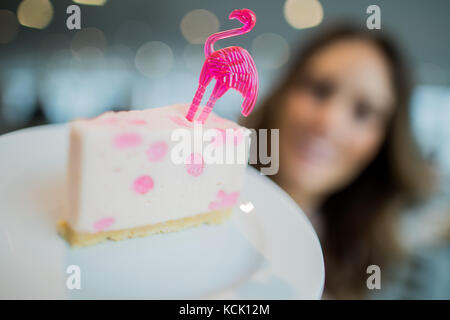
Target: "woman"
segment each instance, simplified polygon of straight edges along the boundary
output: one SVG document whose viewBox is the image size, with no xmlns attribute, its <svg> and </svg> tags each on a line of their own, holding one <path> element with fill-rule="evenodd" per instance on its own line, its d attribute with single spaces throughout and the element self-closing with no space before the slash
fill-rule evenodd
<svg viewBox="0 0 450 320">
<path fill-rule="evenodd" d="M 326 275 L 325 294 L 334 298 L 361 298 L 366 292 L 367 266 L 374 264 L 383 269 L 400 257 L 400 249 L 396 239 L 396 219 L 398 214 L 426 194 L 430 188 L 431 182 L 427 166 L 420 156 L 413 139 L 409 119 L 410 82 L 402 58 L 391 42 L 376 31 L 361 31 L 350 27 L 338 28 L 317 38 L 302 52 L 281 84 L 268 98 L 243 124 L 250 128 L 280 129 L 280 168 L 278 173 L 272 177 L 299 205 L 311 219 L 319 235 L 324 252 Z"/>
</svg>

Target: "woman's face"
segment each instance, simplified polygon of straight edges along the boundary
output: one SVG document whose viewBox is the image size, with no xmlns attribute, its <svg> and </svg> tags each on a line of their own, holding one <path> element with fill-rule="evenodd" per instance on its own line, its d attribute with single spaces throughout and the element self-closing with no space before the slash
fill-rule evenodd
<svg viewBox="0 0 450 320">
<path fill-rule="evenodd" d="M 308 62 L 304 76 L 289 89 L 282 107 L 280 118 L 280 171 L 282 182 L 290 188 L 299 189 L 307 194 L 315 196 L 324 196 L 346 185 L 364 169 L 376 154 L 383 139 L 386 125 L 392 111 L 393 99 L 389 68 L 381 52 L 372 43 L 362 40 L 341 40 L 330 45 L 316 53 Z"/>
</svg>

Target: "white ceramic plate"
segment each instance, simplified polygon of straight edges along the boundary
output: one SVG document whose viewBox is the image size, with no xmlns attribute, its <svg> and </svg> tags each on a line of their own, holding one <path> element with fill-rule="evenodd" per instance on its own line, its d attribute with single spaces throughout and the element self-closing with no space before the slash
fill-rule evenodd
<svg viewBox="0 0 450 320">
<path fill-rule="evenodd" d="M 110 241 L 92 247 L 72 249 L 55 233 L 55 224 L 62 207 L 68 136 L 67 125 L 52 125 L 23 130 L 0 136 L 0 298 L 7 299 L 117 299 L 204 299 L 316 299 L 321 297 L 324 280 L 324 268 L 321 248 L 314 230 L 306 217 L 294 202 L 276 185 L 253 169 L 248 168 L 245 186 L 241 194 L 240 203 L 252 202 L 255 208 L 248 214 L 236 208 L 231 221 L 219 226 L 204 226 L 179 232 L 117 242 Z M 67 289 L 66 282 L 68 277 L 67 268 L 71 265 L 79 265 L 81 289 Z"/>
</svg>

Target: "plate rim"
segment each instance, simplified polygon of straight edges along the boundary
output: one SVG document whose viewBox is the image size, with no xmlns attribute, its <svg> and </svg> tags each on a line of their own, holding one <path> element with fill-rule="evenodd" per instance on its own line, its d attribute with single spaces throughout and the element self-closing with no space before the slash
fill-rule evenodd
<svg viewBox="0 0 450 320">
<path fill-rule="evenodd" d="M 320 275 L 320 285 L 314 295 L 317 299 L 321 299 L 324 290 L 325 280 L 325 266 L 322 248 L 319 238 L 310 220 L 298 204 L 277 184 L 269 177 L 265 176 L 258 170 L 249 164 L 247 168 L 247 173 L 251 175 L 258 176 L 258 179 L 263 179 L 267 182 L 264 184 L 270 189 L 274 190 L 280 200 L 284 202 L 284 204 L 290 207 L 289 211 L 295 212 L 297 215 L 291 214 L 293 219 L 299 219 L 299 223 L 304 225 L 312 235 L 314 242 L 318 245 L 320 258 L 320 266 L 321 270 Z M 0 136 L 0 143 L 4 142 L 7 139 L 17 136 L 31 133 L 35 131 L 49 130 L 50 129 L 59 130 L 63 131 L 68 129 L 68 123 L 59 123 L 55 124 L 48 124 L 35 126 L 21 129 L 5 133 Z"/>
</svg>

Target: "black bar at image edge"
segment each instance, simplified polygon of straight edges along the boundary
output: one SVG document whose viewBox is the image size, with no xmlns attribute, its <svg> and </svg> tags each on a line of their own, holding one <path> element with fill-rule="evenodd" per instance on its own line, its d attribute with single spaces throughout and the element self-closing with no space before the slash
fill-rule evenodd
<svg viewBox="0 0 450 320">
<path fill-rule="evenodd" d="M 357 300 L 349 301 L 327 300 L 318 301 L 280 300 L 140 300 L 136 301 L 130 300 L 58 300 L 54 301 L 40 300 L 1 300 L 0 305 L 4 313 L 8 307 L 15 312 L 28 310 L 35 313 L 41 311 L 48 313 L 54 307 L 66 309 L 68 313 L 73 316 L 85 314 L 85 308 L 89 308 L 89 314 L 93 315 L 93 311 L 105 316 L 111 315 L 116 316 L 122 313 L 132 316 L 138 312 L 151 318 L 158 314 L 158 318 L 167 319 L 247 319 L 251 318 L 260 319 L 270 319 L 289 315 L 289 319 L 306 316 L 306 311 L 314 312 L 314 317 L 321 314 L 327 314 L 337 312 L 341 315 L 348 315 L 354 313 L 358 313 L 358 309 L 364 310 L 364 314 L 368 313 L 372 316 L 386 316 L 386 308 L 392 309 L 397 307 L 401 313 L 425 310 L 431 306 L 436 313 L 440 307 L 446 313 L 450 304 L 448 300 L 413 300 L 387 301 L 375 300 L 369 301 Z"/>
</svg>

